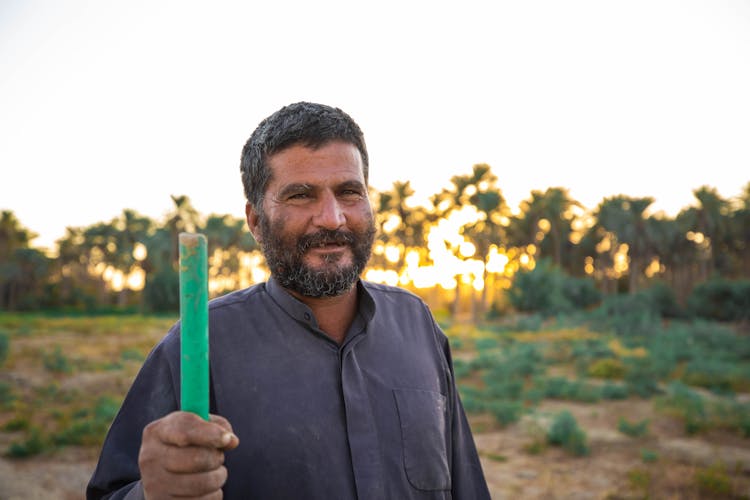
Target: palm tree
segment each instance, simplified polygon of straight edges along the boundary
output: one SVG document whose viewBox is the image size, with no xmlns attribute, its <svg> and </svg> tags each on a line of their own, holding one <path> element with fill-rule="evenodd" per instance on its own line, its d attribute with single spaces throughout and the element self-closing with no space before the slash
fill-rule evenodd
<svg viewBox="0 0 750 500">
<path fill-rule="evenodd" d="M 519 215 L 511 218 L 509 230 L 513 244 L 519 247 L 534 245 L 538 251 L 536 258 L 550 257 L 556 265 L 567 270 L 571 274 L 581 275 L 583 265 L 573 265 L 571 252 L 572 244 L 569 239 L 573 231 L 573 226 L 576 216 L 574 211 L 575 207 L 581 208 L 581 204 L 570 197 L 567 189 L 560 187 L 551 187 L 544 192 L 532 190 L 530 198 L 521 202 Z"/>
<path fill-rule="evenodd" d="M 79 227 L 67 227 L 65 235 L 56 242 L 58 250 L 59 283 L 59 303 L 64 306 L 82 309 L 88 309 L 94 306 L 102 294 L 103 281 L 100 276 L 93 276 L 90 269 L 95 266 L 95 259 L 92 255 L 91 244 L 85 233 L 87 229 Z"/>
<path fill-rule="evenodd" d="M 12 211 L 8 210 L 3 210 L 0 214 L 0 261 L 7 261 L 16 249 L 21 248 L 27 248 L 31 240 L 37 235 L 22 226 L 20 222 Z"/>
<path fill-rule="evenodd" d="M 179 233 L 184 232 L 194 232 L 199 225 L 200 221 L 200 214 L 193 206 L 188 196 L 184 195 L 177 196 L 171 195 L 174 206 L 172 211 L 167 216 L 166 226 L 170 232 L 171 245 L 170 260 L 176 267 L 179 255 Z"/>
<path fill-rule="evenodd" d="M 643 273 L 655 252 L 654 247 L 646 227 L 646 210 L 654 202 L 652 197 L 639 198 L 617 195 L 603 200 L 594 211 L 596 222 L 589 231 L 587 244 L 590 245 L 592 238 L 596 245 L 596 254 L 592 256 L 600 273 L 599 277 L 602 281 L 605 294 L 614 291 L 610 285 L 613 279 L 618 279 L 626 270 L 628 274 L 628 289 L 632 294 L 638 290 Z M 617 260 L 622 258 L 623 245 L 627 245 L 626 255 L 628 260 L 627 265 Z"/>
<path fill-rule="evenodd" d="M 702 245 L 705 252 L 705 257 L 701 262 L 701 281 L 708 279 L 717 271 L 722 275 L 725 271 L 726 266 L 725 261 L 726 240 L 728 232 L 730 206 L 729 201 L 720 196 L 715 188 L 703 186 L 692 192 L 699 203 L 698 206 L 687 210 L 692 215 L 695 233 L 706 243 Z"/>
<path fill-rule="evenodd" d="M 487 287 L 487 264 L 492 246 L 502 247 L 505 242 L 507 221 L 511 213 L 498 185 L 498 179 L 491 171 L 491 167 L 486 164 L 474 164 L 471 174 L 453 176 L 451 180 L 452 188 L 443 190 L 431 198 L 437 218 L 447 218 L 469 206 L 476 210 L 477 219 L 464 224 L 460 229 L 461 235 L 475 246 L 475 257 L 483 263 L 482 275 L 474 278 L 481 278 L 484 284 L 479 300 L 472 298 L 472 316 L 476 320 L 486 307 Z M 456 291 L 454 296 L 453 313 L 457 313 L 459 308 L 461 280 L 456 276 Z M 460 259 L 464 258 L 457 248 L 453 248 L 454 255 Z"/>
<path fill-rule="evenodd" d="M 20 307 L 25 309 L 36 308 L 42 298 L 42 288 L 48 278 L 48 271 L 50 260 L 40 251 L 29 248 L 30 242 L 36 235 L 22 226 L 20 222 L 12 211 L 5 210 L 0 213 L 0 309 L 13 310 Z"/>
<path fill-rule="evenodd" d="M 750 279 L 750 181 L 744 187 L 741 194 L 735 200 L 735 209 L 730 216 L 729 227 L 731 246 L 731 251 L 736 261 L 734 268 L 736 274 L 745 279 Z"/>
<path fill-rule="evenodd" d="M 663 268 L 663 277 L 674 292 L 679 303 L 684 304 L 692 287 L 693 280 L 692 271 L 692 265 L 696 260 L 698 252 L 697 245 L 686 237 L 689 229 L 683 216 L 678 215 L 676 219 L 665 217 L 650 217 L 648 223 L 656 253 Z"/>
<path fill-rule="evenodd" d="M 469 203 L 476 207 L 479 216 L 478 220 L 465 226 L 463 232 L 476 246 L 477 254 L 484 263 L 482 281 L 484 285 L 481 290 L 480 300 L 473 309 L 475 320 L 486 312 L 489 280 L 489 274 L 487 267 L 493 245 L 498 248 L 505 246 L 507 238 L 506 229 L 512 213 L 500 189 L 497 185 L 498 180 L 496 176 L 490 172 L 490 165 L 480 164 L 473 167 L 472 177 L 474 192 L 468 199 Z"/>
<path fill-rule="evenodd" d="M 260 248 L 247 228 L 245 220 L 228 215 L 211 214 L 206 219 L 205 223 L 198 227 L 199 231 L 205 235 L 207 240 L 207 251 L 209 259 L 209 276 L 215 278 L 222 277 L 226 288 L 235 288 L 240 282 L 240 272 L 241 268 L 240 257 L 241 252 L 253 252 Z"/>
<path fill-rule="evenodd" d="M 423 207 L 410 205 L 410 200 L 415 193 L 409 182 L 395 181 L 392 186 L 392 190 L 376 193 L 376 208 L 375 212 L 376 224 L 379 230 L 377 238 L 385 248 L 391 247 L 399 249 L 398 259 L 392 264 L 388 263 L 382 255 L 374 255 L 372 264 L 384 268 L 394 266 L 397 273 L 401 274 L 406 266 L 405 258 L 410 249 L 417 249 L 420 253 L 420 260 L 427 258 L 423 250 L 426 246 L 426 238 L 430 223 L 434 221 L 434 216 Z"/>
</svg>

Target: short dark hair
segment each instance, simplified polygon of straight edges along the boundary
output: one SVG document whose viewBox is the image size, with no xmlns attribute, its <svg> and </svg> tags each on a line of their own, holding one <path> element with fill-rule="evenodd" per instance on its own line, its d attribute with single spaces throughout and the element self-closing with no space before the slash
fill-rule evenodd
<svg viewBox="0 0 750 500">
<path fill-rule="evenodd" d="M 268 157 L 286 148 L 299 144 L 315 149 L 334 141 L 342 141 L 356 146 L 362 158 L 365 183 L 368 179 L 368 156 L 363 133 L 354 120 L 339 108 L 308 102 L 299 102 L 285 106 L 263 120 L 257 127 L 243 147 L 240 166 L 244 190 L 247 201 L 260 210 L 264 192 L 271 176 L 271 171 L 267 164 Z"/>
</svg>

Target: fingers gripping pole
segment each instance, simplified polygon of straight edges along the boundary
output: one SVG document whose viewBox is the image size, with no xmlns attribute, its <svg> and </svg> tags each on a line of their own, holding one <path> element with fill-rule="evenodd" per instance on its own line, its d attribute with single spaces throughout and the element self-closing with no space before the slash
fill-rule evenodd
<svg viewBox="0 0 750 500">
<path fill-rule="evenodd" d="M 208 294 L 207 271 L 207 244 L 205 236 L 201 234 L 179 233 L 179 275 L 180 297 L 181 335 L 181 410 L 195 413 L 207 421 L 209 412 L 208 333 Z"/>
</svg>

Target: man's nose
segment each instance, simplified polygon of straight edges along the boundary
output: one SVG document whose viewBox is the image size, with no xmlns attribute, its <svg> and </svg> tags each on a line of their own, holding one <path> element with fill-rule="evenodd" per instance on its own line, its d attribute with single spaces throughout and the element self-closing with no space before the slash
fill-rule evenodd
<svg viewBox="0 0 750 500">
<path fill-rule="evenodd" d="M 325 194 L 320 199 L 316 208 L 317 212 L 312 221 L 318 226 L 327 229 L 337 229 L 345 224 L 345 215 L 340 203 L 334 194 Z"/>
</svg>

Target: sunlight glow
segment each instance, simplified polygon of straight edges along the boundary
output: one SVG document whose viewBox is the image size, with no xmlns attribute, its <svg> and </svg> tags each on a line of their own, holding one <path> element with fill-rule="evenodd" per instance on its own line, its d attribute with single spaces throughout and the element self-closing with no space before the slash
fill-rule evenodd
<svg viewBox="0 0 750 500">
<path fill-rule="evenodd" d="M 664 271 L 664 266 L 660 264 L 659 258 L 654 258 L 646 269 L 645 274 L 649 279 L 656 275 Z"/>
<path fill-rule="evenodd" d="M 114 291 L 120 292 L 119 291 L 123 290 L 125 284 L 124 273 L 120 270 L 115 270 L 112 274 L 112 279 L 111 277 L 110 285 Z M 110 269 L 112 268 L 107 268 Z"/>
<path fill-rule="evenodd" d="M 383 225 L 382 227 L 385 233 L 389 234 L 393 232 L 400 226 L 402 222 L 400 217 L 393 213 Z"/>
<path fill-rule="evenodd" d="M 134 259 L 138 261 L 142 261 L 146 258 L 148 253 L 147 248 L 144 244 L 140 242 L 136 242 L 134 246 L 132 254 Z"/>
<path fill-rule="evenodd" d="M 591 275 L 594 273 L 595 269 L 593 263 L 594 259 L 590 256 L 587 256 L 584 261 L 584 270 L 587 275 Z"/>
<path fill-rule="evenodd" d="M 401 254 L 401 248 L 396 246 L 389 245 L 385 249 L 385 257 L 390 263 L 394 264 L 398 262 L 400 258 Z"/>
<path fill-rule="evenodd" d="M 462 241 L 459 246 L 459 252 L 462 257 L 469 257 L 473 256 L 476 252 L 476 246 L 472 243 L 468 241 Z"/>
<path fill-rule="evenodd" d="M 628 252 L 629 248 L 627 244 L 621 244 L 618 248 L 618 250 L 614 257 L 614 268 L 615 276 L 618 277 L 627 272 L 629 265 L 629 261 Z"/>
<path fill-rule="evenodd" d="M 509 259 L 507 255 L 503 253 L 500 253 L 497 246 L 493 245 L 490 249 L 488 260 L 486 267 L 487 271 L 491 273 L 503 273 L 504 270 L 509 261 Z"/>
<path fill-rule="evenodd" d="M 399 282 L 399 277 L 397 273 L 393 270 L 371 269 L 365 273 L 365 278 L 370 281 L 387 284 L 391 286 L 396 286 Z"/>
<path fill-rule="evenodd" d="M 611 248 L 612 240 L 613 236 L 611 233 L 607 233 L 602 239 L 596 246 L 595 249 L 597 253 L 604 253 L 608 252 Z"/>
<path fill-rule="evenodd" d="M 691 241 L 692 241 L 698 245 L 700 245 L 704 242 L 706 238 L 704 234 L 700 232 L 696 232 L 691 231 L 687 232 L 686 237 L 686 238 Z"/>
<path fill-rule="evenodd" d="M 128 288 L 135 291 L 139 291 L 142 290 L 145 284 L 145 280 L 146 274 L 142 268 L 138 267 L 129 273 L 126 282 Z"/>
</svg>

